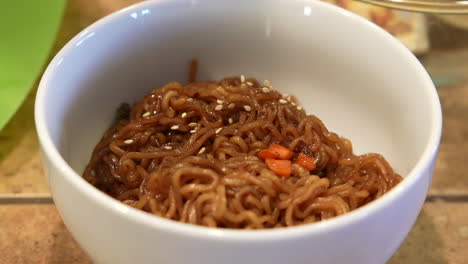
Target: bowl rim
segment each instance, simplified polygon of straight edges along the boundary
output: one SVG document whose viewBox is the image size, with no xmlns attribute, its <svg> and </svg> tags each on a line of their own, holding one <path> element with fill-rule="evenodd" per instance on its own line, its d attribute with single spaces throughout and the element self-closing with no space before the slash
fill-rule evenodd
<svg viewBox="0 0 468 264">
<path fill-rule="evenodd" d="M 407 63 L 416 71 L 430 97 L 428 103 L 431 109 L 431 130 L 423 151 L 415 165 L 402 181 L 382 197 L 362 207 L 331 219 L 311 224 L 275 229 L 247 230 L 212 228 L 184 223 L 155 216 L 145 212 L 126 205 L 102 192 L 84 180 L 81 175 L 71 168 L 60 154 L 54 143 L 47 127 L 45 107 L 47 100 L 46 96 L 49 84 L 53 78 L 56 69 L 65 55 L 74 48 L 76 43 L 85 38 L 86 32 L 93 32 L 112 23 L 118 18 L 129 15 L 136 10 L 148 8 L 154 8 L 166 1 L 156 0 L 149 0 L 132 5 L 110 14 L 92 24 L 79 33 L 58 52 L 47 67 L 40 82 L 35 103 L 35 122 L 39 140 L 43 153 L 58 170 L 60 175 L 82 194 L 95 201 L 98 206 L 135 224 L 143 225 L 149 228 L 179 235 L 214 240 L 221 238 L 231 241 L 255 241 L 286 240 L 325 232 L 351 225 L 388 206 L 419 180 L 430 166 L 437 152 L 442 130 L 442 115 L 440 102 L 434 85 L 429 75 L 422 65 L 410 51 L 400 42 L 390 34 L 371 22 L 357 15 L 346 10 L 325 2 L 310 0 L 301 1 L 304 5 L 313 6 L 331 11 L 338 15 L 347 17 L 355 23 L 364 24 L 374 34 L 378 34 L 385 38 L 391 45 L 408 59 Z M 189 0 L 180 0 L 173 3 L 184 2 L 190 3 Z M 283 0 L 273 0 L 277 2 L 288 2 Z"/>
</svg>

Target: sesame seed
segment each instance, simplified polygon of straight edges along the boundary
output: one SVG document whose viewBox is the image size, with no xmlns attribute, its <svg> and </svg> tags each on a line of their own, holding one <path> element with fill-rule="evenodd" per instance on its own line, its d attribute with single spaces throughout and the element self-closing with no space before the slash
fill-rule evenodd
<svg viewBox="0 0 468 264">
<path fill-rule="evenodd" d="M 282 97 L 286 99 L 289 95 L 287 94 L 283 94 Z"/>
<path fill-rule="evenodd" d="M 233 119 L 231 118 L 228 119 L 229 124 L 232 124 L 233 123 Z"/>
<path fill-rule="evenodd" d="M 190 134 L 191 133 L 193 134 L 197 132 L 197 129 L 192 129 L 194 130 L 190 130 Z"/>
<path fill-rule="evenodd" d="M 222 170 L 220 171 L 226 172 L 226 168 L 224 167 L 220 169 Z"/>
<path fill-rule="evenodd" d="M 233 109 L 235 106 L 235 104 L 234 103 L 230 103 L 228 106 L 229 109 Z"/>
<path fill-rule="evenodd" d="M 243 108 L 247 111 L 251 111 L 251 107 L 248 105 L 244 105 Z"/>
<path fill-rule="evenodd" d="M 246 82 L 247 85 L 252 86 L 253 86 L 253 83 L 251 82 Z"/>
<path fill-rule="evenodd" d="M 243 84 L 245 81 L 245 76 L 244 75 L 240 75 L 240 79 Z"/>
<path fill-rule="evenodd" d="M 112 160 L 115 164 L 116 163 L 118 162 L 118 159 L 114 156 L 113 155 Z"/>
<path fill-rule="evenodd" d="M 189 123 L 188 126 L 191 127 L 196 127 L 197 125 L 197 123 L 191 122 L 193 123 Z"/>
<path fill-rule="evenodd" d="M 219 134 L 221 132 L 222 128 L 221 126 L 220 128 L 219 128 L 214 132 L 217 134 Z"/>
<path fill-rule="evenodd" d="M 291 105 L 296 106 L 296 103 L 292 102 L 291 101 Z"/>
<path fill-rule="evenodd" d="M 302 111 L 302 107 L 301 106 L 297 106 L 296 109 L 300 111 L 301 109 Z"/>
<path fill-rule="evenodd" d="M 241 88 L 245 89 L 246 88 L 247 88 L 246 84 L 242 83 L 241 86 Z"/>
<path fill-rule="evenodd" d="M 153 114 L 157 114 L 157 111 L 153 111 Z"/>
<path fill-rule="evenodd" d="M 173 148 L 170 146 L 164 146 L 164 150 L 165 149 L 169 150 Z"/>
<path fill-rule="evenodd" d="M 272 88 L 270 87 L 272 87 L 269 81 L 268 80 L 264 80 L 263 85 L 264 83 L 264 86 Z"/>
<path fill-rule="evenodd" d="M 291 101 L 291 96 L 288 96 L 287 99 L 287 101 Z"/>
<path fill-rule="evenodd" d="M 266 93 L 270 93 L 271 91 L 269 88 L 265 87 L 263 87 L 262 90 L 262 92 Z"/>
<path fill-rule="evenodd" d="M 288 103 L 287 102 L 286 100 L 282 99 L 281 100 L 280 98 L 279 103 L 284 104 Z"/>
<path fill-rule="evenodd" d="M 128 139 L 123 142 L 126 144 L 132 144 L 134 141 L 132 139 Z"/>
<path fill-rule="evenodd" d="M 202 147 L 198 153 L 199 154 L 201 154 L 205 152 L 206 150 L 206 149 L 204 146 L 203 149 Z"/>
<path fill-rule="evenodd" d="M 217 104 L 223 104 L 223 101 L 219 99 L 217 99 Z"/>
<path fill-rule="evenodd" d="M 146 117 L 150 116 L 151 113 L 149 112 L 145 112 L 142 116 L 142 117 Z"/>
<path fill-rule="evenodd" d="M 217 105 L 215 108 L 216 111 L 221 111 L 223 109 L 223 105 Z"/>
<path fill-rule="evenodd" d="M 96 177 L 96 172 L 93 170 L 91 170 L 90 175 L 94 177 L 95 175 Z"/>
<path fill-rule="evenodd" d="M 182 118 L 185 118 L 187 115 L 186 111 L 185 113 L 184 111 L 181 115 Z"/>
<path fill-rule="evenodd" d="M 178 130 L 179 128 L 179 126 L 178 125 L 174 125 L 173 127 L 172 125 L 170 129 L 173 130 Z"/>
<path fill-rule="evenodd" d="M 187 101 L 189 102 L 193 102 L 193 98 L 188 98 Z"/>
</svg>

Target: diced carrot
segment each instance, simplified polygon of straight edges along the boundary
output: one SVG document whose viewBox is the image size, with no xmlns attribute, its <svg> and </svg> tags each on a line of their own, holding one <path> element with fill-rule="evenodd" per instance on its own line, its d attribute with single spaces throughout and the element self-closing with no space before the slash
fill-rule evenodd
<svg viewBox="0 0 468 264">
<path fill-rule="evenodd" d="M 273 159 L 277 158 L 277 153 L 273 152 L 268 149 L 264 149 L 260 151 L 257 154 L 257 156 L 263 159 L 265 159 L 269 158 Z"/>
<path fill-rule="evenodd" d="M 295 163 L 310 171 L 315 169 L 316 167 L 315 163 L 313 158 L 302 153 L 300 153 L 297 157 Z"/>
<path fill-rule="evenodd" d="M 291 174 L 292 168 L 291 161 L 289 160 L 278 160 L 267 158 L 265 161 L 267 168 L 278 175 L 285 177 L 289 177 Z"/>
<path fill-rule="evenodd" d="M 273 144 L 269 146 L 268 150 L 271 152 L 275 153 L 276 156 L 275 159 L 288 160 L 293 156 L 294 152 L 287 148 L 277 144 Z"/>
</svg>

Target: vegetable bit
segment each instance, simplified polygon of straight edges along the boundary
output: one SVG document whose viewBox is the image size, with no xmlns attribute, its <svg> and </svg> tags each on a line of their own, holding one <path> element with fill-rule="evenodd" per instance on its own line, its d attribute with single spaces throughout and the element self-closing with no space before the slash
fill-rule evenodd
<svg viewBox="0 0 468 264">
<path fill-rule="evenodd" d="M 294 153 L 293 151 L 283 146 L 276 144 L 272 144 L 266 149 L 262 150 L 257 153 L 258 157 L 264 159 L 268 169 L 280 176 L 286 177 L 290 177 L 292 170 L 292 163 L 290 159 L 293 157 Z M 314 170 L 316 167 L 315 162 L 313 158 L 303 153 L 299 153 L 295 161 L 295 163 L 310 171 Z"/>
<path fill-rule="evenodd" d="M 257 155 L 261 158 L 265 159 L 267 158 L 284 160 L 288 160 L 293 156 L 294 152 L 287 148 L 277 144 L 272 144 L 267 149 L 260 151 Z"/>
<path fill-rule="evenodd" d="M 290 177 L 292 170 L 292 165 L 290 160 L 279 160 L 268 158 L 265 161 L 267 168 L 278 175 L 285 177 Z"/>
<path fill-rule="evenodd" d="M 299 154 L 296 159 L 295 163 L 310 171 L 314 170 L 316 167 L 315 163 L 313 158 L 302 153 L 299 153 Z"/>
</svg>

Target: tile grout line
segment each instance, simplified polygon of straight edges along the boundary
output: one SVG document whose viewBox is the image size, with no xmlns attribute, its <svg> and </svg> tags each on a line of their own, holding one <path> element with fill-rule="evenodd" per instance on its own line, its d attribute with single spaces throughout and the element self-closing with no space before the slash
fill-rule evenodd
<svg viewBox="0 0 468 264">
<path fill-rule="evenodd" d="M 54 204 L 51 194 L 47 193 L 38 193 L 36 194 L 0 194 L 0 205 L 11 204 Z"/>
<path fill-rule="evenodd" d="M 45 193 L 40 193 L 36 194 L 0 194 L 0 205 L 11 204 L 53 204 L 54 202 L 51 194 Z M 468 202 L 468 193 L 466 194 L 430 194 L 426 196 L 425 202 L 433 202 L 440 201 L 457 203 L 460 202 Z"/>
<path fill-rule="evenodd" d="M 425 202 L 434 202 L 438 201 L 451 202 L 468 202 L 468 193 L 466 194 L 435 194 L 427 195 Z"/>
</svg>

